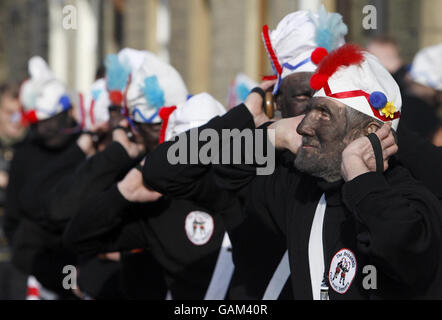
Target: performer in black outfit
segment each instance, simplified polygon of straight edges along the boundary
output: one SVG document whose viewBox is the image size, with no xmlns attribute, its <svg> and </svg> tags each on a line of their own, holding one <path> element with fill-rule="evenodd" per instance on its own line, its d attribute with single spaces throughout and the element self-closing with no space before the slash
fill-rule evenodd
<svg viewBox="0 0 442 320">
<path fill-rule="evenodd" d="M 300 276 L 291 276 L 295 299 L 316 299 L 327 296 L 331 299 L 402 298 L 440 297 L 441 276 L 440 267 L 440 204 L 431 192 L 415 181 L 406 170 L 392 160 L 388 165 L 386 159 L 398 150 L 388 127 L 378 130 L 383 122 L 393 118 L 393 127 L 397 128 L 397 119 L 400 102 L 397 86 L 387 71 L 366 53 L 362 54 L 351 46 L 342 48 L 356 60 L 342 62 L 338 57 L 349 56 L 338 50 L 320 65 L 318 74 L 326 74 L 321 65 L 344 65 L 337 72 L 330 75 L 325 83 L 312 83 L 316 90 L 320 84 L 334 88 L 330 95 L 336 92 L 348 92 L 343 88 L 333 87 L 335 79 L 343 79 L 350 93 L 354 85 L 351 81 L 359 78 L 352 72 L 362 69 L 366 72 L 375 69 L 378 76 L 361 80 L 369 88 L 384 84 L 385 92 L 374 94 L 372 100 L 365 100 L 371 111 L 376 106 L 379 113 L 363 115 L 359 106 L 338 95 L 332 98 L 320 90 L 317 98 L 312 99 L 305 117 L 297 130 L 303 137 L 303 145 L 298 153 L 295 164 L 296 168 L 278 167 L 273 175 L 267 176 L 255 176 L 254 170 L 236 170 L 236 175 L 219 175 L 220 183 L 225 188 L 239 192 L 243 195 L 244 202 L 268 212 L 276 221 L 287 238 L 292 273 Z M 168 146 L 161 146 L 147 157 L 143 175 L 146 184 L 159 192 L 191 194 L 206 182 L 197 179 L 205 170 L 203 164 L 188 166 L 163 166 Z M 253 92 L 250 96 L 249 109 L 244 105 L 232 110 L 222 118 L 212 120 L 205 128 L 252 128 L 264 118 L 260 109 L 262 100 Z M 376 170 L 371 157 L 363 157 L 363 153 L 374 153 L 367 138 L 357 138 L 375 130 L 381 141 L 385 157 L 383 165 L 389 169 L 382 174 Z M 378 281 L 377 291 L 363 286 L 363 270 L 365 265 L 372 265 L 377 269 Z M 343 258 L 349 267 L 345 275 L 345 280 L 337 283 L 329 277 Z M 371 89 L 371 94 L 362 94 L 362 99 L 369 99 L 376 90 Z M 278 133 L 275 141 L 276 147 L 288 147 L 278 142 Z M 321 296 L 321 289 L 328 293 Z M 371 165 L 365 162 L 370 158 Z"/>
</svg>

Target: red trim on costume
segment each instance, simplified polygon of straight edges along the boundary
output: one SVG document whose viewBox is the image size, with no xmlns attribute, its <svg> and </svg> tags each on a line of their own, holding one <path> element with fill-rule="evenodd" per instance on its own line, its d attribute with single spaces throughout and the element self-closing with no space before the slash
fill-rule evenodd
<svg viewBox="0 0 442 320">
<path fill-rule="evenodd" d="M 177 107 L 175 106 L 171 106 L 169 107 L 162 107 L 159 111 L 159 116 L 162 120 L 162 122 L 159 137 L 159 142 L 160 144 L 164 142 L 165 138 L 165 135 L 168 123 L 169 118 L 172 113 Z"/>
<path fill-rule="evenodd" d="M 27 289 L 26 296 L 29 297 L 29 296 L 38 297 L 39 299 L 40 295 L 40 290 L 38 288 L 34 287 L 27 287 Z"/>
<path fill-rule="evenodd" d="M 80 117 L 81 117 L 80 124 L 80 125 L 83 130 L 86 124 L 86 113 L 84 105 L 84 98 L 82 94 L 80 92 L 79 94 L 78 93 L 79 97 Z"/>
<path fill-rule="evenodd" d="M 109 91 L 109 98 L 113 105 L 120 106 L 122 105 L 123 98 L 123 94 L 118 90 L 111 90 L 113 91 Z"/>
<path fill-rule="evenodd" d="M 89 113 L 91 124 L 94 125 L 95 123 L 95 119 L 93 109 L 94 111 L 95 101 L 96 100 L 92 100 L 91 103 Z"/>
<path fill-rule="evenodd" d="M 268 25 L 264 25 L 262 30 L 262 34 L 264 42 L 265 47 L 273 65 L 279 75 L 283 74 L 282 73 L 282 68 L 273 49 L 270 38 Z"/>
<path fill-rule="evenodd" d="M 335 93 L 331 93 L 330 87 L 329 87 L 328 83 L 326 83 L 323 88 L 325 93 L 328 97 L 339 99 L 343 99 L 347 98 L 358 97 L 362 96 L 365 97 L 373 112 L 375 117 L 385 122 L 394 120 L 400 118 L 402 112 L 398 111 L 393 114 L 393 118 L 386 117 L 386 116 L 381 114 L 379 110 L 372 107 L 369 101 L 370 94 L 362 90 L 357 90 L 347 91 Z"/>
<path fill-rule="evenodd" d="M 22 114 L 26 124 L 30 123 L 33 124 L 37 123 L 39 121 L 36 114 L 36 112 L 33 108 L 33 110 L 25 111 L 24 110 Z"/>
<path fill-rule="evenodd" d="M 30 122 L 28 118 L 27 120 L 27 112 L 26 112 L 24 107 L 21 103 L 21 99 L 20 101 L 20 105 L 21 123 L 24 127 L 28 126 Z M 21 97 L 21 94 L 23 86 L 26 81 L 30 80 L 29 76 L 28 78 L 26 78 L 20 83 L 19 90 L 19 97 Z M 38 118 L 37 121 L 38 123 Z"/>
<path fill-rule="evenodd" d="M 262 77 L 262 81 L 275 80 L 277 80 L 278 76 L 277 78 L 277 75 L 267 75 Z"/>
</svg>

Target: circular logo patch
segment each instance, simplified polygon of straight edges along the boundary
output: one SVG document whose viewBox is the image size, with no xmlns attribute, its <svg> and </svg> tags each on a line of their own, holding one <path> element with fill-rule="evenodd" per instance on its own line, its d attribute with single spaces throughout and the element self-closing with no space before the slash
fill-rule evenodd
<svg viewBox="0 0 442 320">
<path fill-rule="evenodd" d="M 212 216 L 204 212 L 200 211 L 192 211 L 186 216 L 185 223 L 185 228 L 186 234 L 189 240 L 194 244 L 199 246 L 207 243 L 210 239 L 213 233 L 214 229 L 214 222 Z"/>
<path fill-rule="evenodd" d="M 354 254 L 351 250 L 347 249 L 342 249 L 336 253 L 332 259 L 330 266 L 329 273 L 329 283 L 333 290 L 340 294 L 345 294 L 349 288 L 356 274 L 357 264 L 356 258 Z"/>
</svg>

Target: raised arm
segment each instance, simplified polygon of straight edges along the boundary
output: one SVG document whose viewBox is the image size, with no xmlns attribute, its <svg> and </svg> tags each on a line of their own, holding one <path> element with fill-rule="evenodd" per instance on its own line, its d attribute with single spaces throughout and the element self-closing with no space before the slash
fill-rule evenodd
<svg viewBox="0 0 442 320">
<path fill-rule="evenodd" d="M 385 172 L 376 172 L 376 166 L 372 167 L 365 165 L 375 161 L 372 155 L 373 151 L 368 139 L 364 137 L 353 141 L 346 149 L 343 154 L 342 172 L 346 182 L 343 188 L 343 201 L 353 214 L 358 225 L 358 246 L 361 251 L 371 257 L 374 265 L 396 285 L 417 292 L 426 288 L 430 283 L 439 262 L 442 206 L 429 190 L 412 178 L 410 174 L 405 168 L 395 164 Z M 376 132 L 381 142 L 382 151 L 384 158 L 384 168 L 389 164 L 385 160 L 398 151 L 388 126 L 384 125 L 381 129 Z"/>
<path fill-rule="evenodd" d="M 162 204 L 161 200 L 151 204 L 144 205 L 143 210 L 136 210 L 139 204 L 135 204 L 131 203 L 124 198 L 119 191 L 116 184 L 107 190 L 98 193 L 83 203 L 79 211 L 69 222 L 63 236 L 64 243 L 75 251 L 81 254 L 91 254 L 129 250 L 139 248 L 145 248 L 148 246 L 142 221 L 149 213 L 150 208 L 155 212 Z M 155 201 L 162 195 L 155 195 L 150 201 Z"/>
<path fill-rule="evenodd" d="M 63 230 L 68 220 L 80 211 L 80 207 L 84 202 L 97 193 L 107 189 L 113 184 L 124 176 L 136 162 L 137 154 L 130 153 L 128 148 L 125 144 L 125 140 L 121 141 L 120 137 L 115 138 L 118 132 L 114 132 L 114 141 L 104 150 L 95 154 L 77 166 L 76 170 L 70 174 L 65 176 L 52 188 L 50 199 L 47 203 L 46 211 L 46 222 L 53 228 Z M 120 128 L 118 134 L 126 135 Z"/>
</svg>

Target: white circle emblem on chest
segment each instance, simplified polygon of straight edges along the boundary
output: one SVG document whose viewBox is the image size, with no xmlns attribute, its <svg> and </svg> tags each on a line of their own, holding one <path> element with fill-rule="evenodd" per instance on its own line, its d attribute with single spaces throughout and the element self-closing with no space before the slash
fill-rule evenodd
<svg viewBox="0 0 442 320">
<path fill-rule="evenodd" d="M 329 274 L 329 284 L 333 290 L 340 294 L 345 294 L 349 288 L 356 274 L 357 267 L 357 263 L 356 258 L 354 254 L 351 250 L 345 248 L 338 251 L 333 257 L 330 265 Z"/>
<path fill-rule="evenodd" d="M 214 229 L 214 221 L 211 215 L 201 211 L 192 211 L 186 216 L 185 221 L 185 231 L 188 238 L 194 245 L 200 246 L 205 244 L 209 241 L 212 236 Z"/>
</svg>

